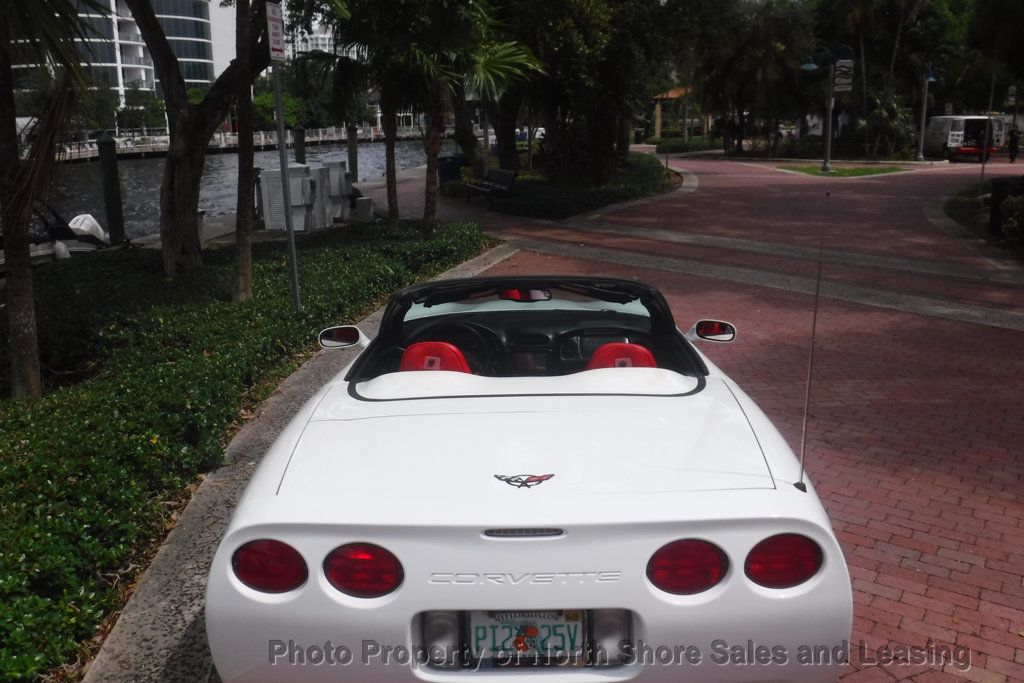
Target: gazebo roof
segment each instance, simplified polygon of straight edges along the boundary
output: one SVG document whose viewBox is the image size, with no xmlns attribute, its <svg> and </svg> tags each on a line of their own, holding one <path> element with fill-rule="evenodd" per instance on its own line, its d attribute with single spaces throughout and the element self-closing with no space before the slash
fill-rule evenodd
<svg viewBox="0 0 1024 683">
<path fill-rule="evenodd" d="M 671 100 L 678 99 L 690 93 L 692 88 L 679 86 L 671 89 L 663 93 L 657 95 L 652 98 L 654 100 Z"/>
</svg>

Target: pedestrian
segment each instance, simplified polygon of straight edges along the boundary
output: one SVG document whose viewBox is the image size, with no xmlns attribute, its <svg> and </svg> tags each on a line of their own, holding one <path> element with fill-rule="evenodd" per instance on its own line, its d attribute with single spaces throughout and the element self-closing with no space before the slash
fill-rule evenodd
<svg viewBox="0 0 1024 683">
<path fill-rule="evenodd" d="M 1008 144 L 1008 148 L 1010 163 L 1014 163 L 1018 153 L 1020 138 L 1020 132 L 1017 128 L 1013 128 L 1009 133 Z"/>
</svg>

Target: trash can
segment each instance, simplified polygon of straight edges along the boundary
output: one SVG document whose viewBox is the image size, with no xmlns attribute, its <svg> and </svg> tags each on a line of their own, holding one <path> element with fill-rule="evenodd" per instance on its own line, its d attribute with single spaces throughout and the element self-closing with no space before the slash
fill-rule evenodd
<svg viewBox="0 0 1024 683">
<path fill-rule="evenodd" d="M 641 144 L 643 140 L 643 129 L 636 128 L 638 129 L 634 129 L 634 144 Z"/>
<path fill-rule="evenodd" d="M 1003 217 L 1001 209 L 1002 202 L 1009 197 L 1024 195 L 1024 176 L 1019 177 L 997 178 L 991 179 L 990 218 L 989 228 L 992 235 L 998 237 L 1003 237 L 1002 224 Z"/>
<path fill-rule="evenodd" d="M 461 169 L 465 162 L 463 157 L 456 155 L 440 156 L 438 159 L 438 180 L 442 184 L 461 180 Z"/>
</svg>

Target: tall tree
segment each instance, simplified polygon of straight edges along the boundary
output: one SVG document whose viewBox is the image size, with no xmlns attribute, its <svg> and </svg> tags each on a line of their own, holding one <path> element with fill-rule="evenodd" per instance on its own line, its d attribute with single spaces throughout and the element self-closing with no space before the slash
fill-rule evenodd
<svg viewBox="0 0 1024 683">
<path fill-rule="evenodd" d="M 406 57 L 409 71 L 421 79 L 422 106 L 427 119 L 426 138 L 426 172 L 423 219 L 429 226 L 436 218 L 438 160 L 447 113 L 455 106 L 454 98 L 468 88 L 486 100 L 494 101 L 509 82 L 524 79 L 528 72 L 540 69 L 536 59 L 521 45 L 513 41 L 497 42 L 492 38 L 490 8 L 482 3 L 472 3 L 455 10 L 444 0 L 428 0 L 421 3 L 421 16 L 416 25 L 412 47 Z"/>
<path fill-rule="evenodd" d="M 149 0 L 125 0 L 150 51 L 166 103 L 170 137 L 170 146 L 164 169 L 160 200 L 160 231 L 165 275 L 172 276 L 197 267 L 202 264 L 198 214 L 199 192 L 208 143 L 217 127 L 227 115 L 241 84 L 248 84 L 269 65 L 269 54 L 266 43 L 265 0 L 253 0 L 247 13 L 250 62 L 244 67 L 237 58 L 223 71 L 199 101 L 190 101 L 189 93 L 176 56 Z"/>
<path fill-rule="evenodd" d="M 0 0 L 0 213 L 5 261 L 12 392 L 14 396 L 40 396 L 42 391 L 33 282 L 31 268 L 29 232 L 31 210 L 35 199 L 45 191 L 52 179 L 56 144 L 69 110 L 73 84 L 82 85 L 81 55 L 76 47 L 76 38 L 86 38 L 88 31 L 78 13 L 81 8 L 102 15 L 105 11 L 95 0 L 38 0 L 31 2 Z M 35 140 L 26 162 L 22 163 L 20 142 L 16 122 L 15 81 L 12 66 L 17 61 L 49 65 L 63 74 L 47 112 L 37 123 Z"/>
</svg>

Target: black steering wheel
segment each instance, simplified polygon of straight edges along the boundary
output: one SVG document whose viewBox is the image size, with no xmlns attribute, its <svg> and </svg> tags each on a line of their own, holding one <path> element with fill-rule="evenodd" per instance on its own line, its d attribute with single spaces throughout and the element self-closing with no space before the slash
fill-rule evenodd
<svg viewBox="0 0 1024 683">
<path fill-rule="evenodd" d="M 504 365 L 504 348 L 499 336 L 489 329 L 475 324 L 463 322 L 447 322 L 430 327 L 419 334 L 414 341 L 441 341 L 451 343 L 461 351 L 473 373 L 486 376 L 497 376 Z"/>
</svg>

